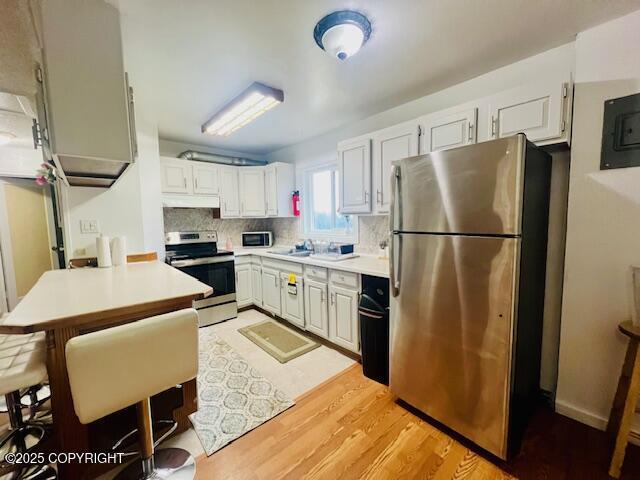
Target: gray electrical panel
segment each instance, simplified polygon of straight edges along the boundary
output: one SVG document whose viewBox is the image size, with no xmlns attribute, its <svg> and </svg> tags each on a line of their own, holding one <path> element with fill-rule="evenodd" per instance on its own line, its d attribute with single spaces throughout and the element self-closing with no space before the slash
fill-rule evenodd
<svg viewBox="0 0 640 480">
<path fill-rule="evenodd" d="M 628 96 L 605 101 L 604 110 L 602 144 L 600 170 L 640 166 L 640 93 Z"/>
</svg>

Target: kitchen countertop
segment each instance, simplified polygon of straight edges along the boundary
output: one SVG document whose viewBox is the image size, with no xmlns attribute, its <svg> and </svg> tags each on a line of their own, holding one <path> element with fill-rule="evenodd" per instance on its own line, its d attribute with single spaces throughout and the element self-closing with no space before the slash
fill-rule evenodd
<svg viewBox="0 0 640 480">
<path fill-rule="evenodd" d="M 234 253 L 237 257 L 252 255 L 284 261 L 292 262 L 309 265 L 325 267 L 331 269 L 351 272 L 387 278 L 389 277 L 389 266 L 388 259 L 381 259 L 376 255 L 360 254 L 356 257 L 337 261 L 331 261 L 316 259 L 312 256 L 306 257 L 298 257 L 281 255 L 268 252 L 274 250 L 291 248 L 287 246 L 274 246 L 269 248 L 240 248 L 234 249 Z"/>
<path fill-rule="evenodd" d="M 45 272 L 15 308 L 0 325 L 0 333 L 26 333 L 63 327 L 69 325 L 81 325 L 87 322 L 89 318 L 108 312 L 121 311 L 125 314 L 145 306 L 191 298 L 202 298 L 212 293 L 211 287 L 180 271 L 160 261 L 131 263 L 122 266 L 106 268 L 87 268 L 54 270 Z"/>
</svg>

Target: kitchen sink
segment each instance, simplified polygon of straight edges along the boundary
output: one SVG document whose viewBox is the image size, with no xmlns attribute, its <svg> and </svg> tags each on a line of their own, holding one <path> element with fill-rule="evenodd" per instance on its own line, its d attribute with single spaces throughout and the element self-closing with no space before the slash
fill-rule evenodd
<svg viewBox="0 0 640 480">
<path fill-rule="evenodd" d="M 309 256 L 313 252 L 306 250 L 282 249 L 284 250 L 275 250 L 267 251 L 267 253 L 269 253 L 279 255 L 297 257 L 305 257 Z"/>
</svg>

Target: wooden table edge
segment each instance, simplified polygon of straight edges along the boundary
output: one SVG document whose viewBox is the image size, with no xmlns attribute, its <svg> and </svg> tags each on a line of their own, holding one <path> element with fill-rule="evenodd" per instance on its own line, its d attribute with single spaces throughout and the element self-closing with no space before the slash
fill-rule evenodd
<svg viewBox="0 0 640 480">
<path fill-rule="evenodd" d="M 190 300 L 199 300 L 206 297 L 212 293 L 212 288 L 209 293 L 190 294 L 176 297 L 172 297 L 154 301 L 95 311 L 67 317 L 58 318 L 47 321 L 22 326 L 13 324 L 0 324 L 0 334 L 25 334 L 71 327 L 80 329 L 84 326 L 99 326 L 105 323 L 110 323 L 111 318 L 147 311 L 159 306 L 179 303 L 183 303 Z M 102 317 L 101 321 L 96 322 L 96 317 Z"/>
</svg>

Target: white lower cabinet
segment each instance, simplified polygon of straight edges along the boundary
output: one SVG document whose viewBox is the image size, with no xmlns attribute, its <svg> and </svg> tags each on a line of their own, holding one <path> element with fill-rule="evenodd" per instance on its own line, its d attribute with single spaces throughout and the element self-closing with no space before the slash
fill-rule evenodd
<svg viewBox="0 0 640 480">
<path fill-rule="evenodd" d="M 238 307 L 243 307 L 252 304 L 252 288 L 251 265 L 247 264 L 236 265 L 235 269 L 236 283 L 236 299 Z"/>
<path fill-rule="evenodd" d="M 336 286 L 332 284 L 329 287 L 330 306 L 329 304 L 329 340 L 338 345 L 355 352 L 359 352 L 359 329 L 358 306 L 358 291 Z"/>
<path fill-rule="evenodd" d="M 239 307 L 253 304 L 288 321 L 297 327 L 306 330 L 339 346 L 357 353 L 360 349 L 360 340 L 358 307 L 360 284 L 360 274 L 308 265 L 304 267 L 298 263 L 275 260 L 258 256 L 242 256 L 236 258 L 236 294 Z M 288 284 L 292 274 L 295 275 L 295 285 Z"/>
<path fill-rule="evenodd" d="M 295 325 L 303 329 L 305 328 L 304 300 L 303 279 L 296 275 L 296 280 L 294 284 L 289 284 L 289 273 L 281 273 L 281 316 Z"/>
<path fill-rule="evenodd" d="M 235 217 L 240 217 L 240 206 L 239 187 L 238 172 L 236 168 L 232 167 L 220 167 L 219 172 L 220 188 L 219 186 L 220 196 L 220 212 L 222 218 Z"/>
<path fill-rule="evenodd" d="M 281 315 L 281 305 L 280 282 L 280 271 L 264 267 L 262 269 L 262 300 L 264 309 L 279 316 Z"/>
<path fill-rule="evenodd" d="M 262 269 L 260 265 L 256 264 L 250 265 L 251 275 L 252 303 L 258 306 L 262 307 L 263 303 L 262 298 Z"/>
<path fill-rule="evenodd" d="M 328 309 L 328 284 L 312 280 L 305 279 L 304 288 L 305 311 L 306 329 L 310 332 L 327 339 L 329 338 Z"/>
</svg>

